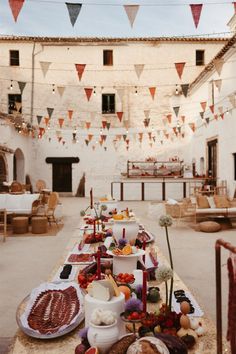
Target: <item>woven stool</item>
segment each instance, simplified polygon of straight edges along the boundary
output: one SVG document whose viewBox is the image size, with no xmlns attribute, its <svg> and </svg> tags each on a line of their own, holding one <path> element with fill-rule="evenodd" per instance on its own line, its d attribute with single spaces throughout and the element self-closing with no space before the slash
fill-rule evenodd
<svg viewBox="0 0 236 354">
<path fill-rule="evenodd" d="M 24 216 L 20 216 L 18 217 L 14 217 L 12 221 L 13 233 L 16 234 L 21 234 L 28 233 L 28 217 Z"/>
<path fill-rule="evenodd" d="M 47 231 L 48 220 L 47 217 L 43 217 L 44 216 L 40 217 L 32 217 L 31 221 L 32 229 L 32 233 L 36 234 L 40 234 L 48 232 Z"/>
</svg>

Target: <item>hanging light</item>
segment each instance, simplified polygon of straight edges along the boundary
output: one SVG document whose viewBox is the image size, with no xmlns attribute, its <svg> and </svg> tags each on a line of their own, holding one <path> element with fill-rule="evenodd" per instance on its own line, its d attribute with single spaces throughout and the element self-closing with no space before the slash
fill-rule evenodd
<svg viewBox="0 0 236 354">
<path fill-rule="evenodd" d="M 128 128 L 126 131 L 127 136 L 129 133 Z"/>
<path fill-rule="evenodd" d="M 53 83 L 52 87 L 53 86 L 52 90 L 52 94 L 55 94 L 55 85 Z"/>
<path fill-rule="evenodd" d="M 100 135 L 102 135 L 103 131 L 102 132 L 102 127 L 100 130 Z"/>
<path fill-rule="evenodd" d="M 137 86 L 135 86 L 135 95 L 139 94 L 138 93 Z"/>
<path fill-rule="evenodd" d="M 226 114 L 229 114 L 229 109 L 227 107 Z"/>
<path fill-rule="evenodd" d="M 12 79 L 11 81 L 10 90 L 13 90 L 13 83 L 12 85 L 13 81 Z"/>
<path fill-rule="evenodd" d="M 96 86 L 94 86 L 93 94 L 96 95 Z"/>
<path fill-rule="evenodd" d="M 179 93 L 178 85 L 176 83 L 175 95 L 178 95 Z"/>
</svg>

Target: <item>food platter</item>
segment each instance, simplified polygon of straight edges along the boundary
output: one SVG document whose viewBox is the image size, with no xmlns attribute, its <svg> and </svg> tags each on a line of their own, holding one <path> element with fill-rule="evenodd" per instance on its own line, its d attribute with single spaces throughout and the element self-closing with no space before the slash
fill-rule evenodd
<svg viewBox="0 0 236 354">
<path fill-rule="evenodd" d="M 23 332 L 28 335 L 35 338 L 42 339 L 50 339 L 60 337 L 70 332 L 74 329 L 83 321 L 84 317 L 84 298 L 80 288 L 75 282 L 67 282 L 65 283 L 45 283 L 41 284 L 38 288 L 33 289 L 31 293 L 26 297 L 23 300 L 19 305 L 16 312 L 16 320 L 18 325 Z M 73 289 L 74 294 L 76 291 L 78 308 L 75 315 L 68 324 L 64 324 L 62 321 L 58 330 L 52 333 L 43 333 L 38 330 L 32 328 L 29 324 L 29 320 L 38 297 L 44 292 L 45 293 L 47 292 L 51 294 L 54 292 L 60 294 L 69 290 Z"/>
<path fill-rule="evenodd" d="M 89 264 L 93 263 L 95 259 L 92 253 L 87 252 L 85 253 L 78 253 L 70 252 L 67 257 L 65 264 L 78 264 L 76 265 L 85 264 Z"/>
<path fill-rule="evenodd" d="M 121 259 L 126 258 L 132 258 L 136 257 L 136 258 L 145 254 L 145 250 L 140 249 L 135 253 L 134 253 L 127 255 L 117 255 L 113 254 L 113 252 L 109 250 L 106 251 L 107 254 L 112 256 L 114 257 L 123 258 Z"/>
<path fill-rule="evenodd" d="M 154 240 L 154 235 L 153 235 L 145 230 L 146 229 L 139 229 L 138 236 L 137 234 L 137 239 L 141 241 L 143 244 L 143 242 L 145 238 L 145 242 L 148 243 L 153 242 Z"/>
</svg>

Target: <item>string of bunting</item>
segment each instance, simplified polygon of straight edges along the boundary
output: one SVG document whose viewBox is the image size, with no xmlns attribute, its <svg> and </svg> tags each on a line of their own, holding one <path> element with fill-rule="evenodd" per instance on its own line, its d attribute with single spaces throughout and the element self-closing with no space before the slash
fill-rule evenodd
<svg viewBox="0 0 236 354">
<path fill-rule="evenodd" d="M 183 4 L 173 3 L 167 4 L 163 3 L 155 4 L 135 4 L 129 5 L 131 4 L 124 5 L 118 4 L 114 4 L 106 3 L 108 4 L 90 3 L 76 3 L 66 2 L 62 3 L 62 2 L 43 1 L 37 0 L 37 2 L 46 3 L 46 2 L 53 3 L 53 5 L 57 4 L 64 4 L 68 12 L 69 18 L 73 28 L 81 12 L 82 6 L 87 5 L 91 5 L 95 6 L 99 5 L 108 6 L 118 6 L 123 7 L 130 23 L 132 28 L 139 10 L 143 6 L 168 6 L 172 7 L 177 6 L 188 6 L 190 9 L 195 27 L 197 28 L 200 20 L 201 12 L 202 14 L 203 5 L 228 4 L 233 5 L 236 13 L 236 2 L 228 3 L 230 2 L 214 2 L 212 3 L 208 2 L 197 4 Z M 9 0 L 9 5 L 15 22 L 16 22 L 26 0 Z"/>
</svg>

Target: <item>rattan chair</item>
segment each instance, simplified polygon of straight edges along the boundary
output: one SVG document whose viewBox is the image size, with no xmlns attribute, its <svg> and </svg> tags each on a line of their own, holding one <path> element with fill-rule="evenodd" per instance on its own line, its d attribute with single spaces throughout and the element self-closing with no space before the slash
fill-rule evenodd
<svg viewBox="0 0 236 354">
<path fill-rule="evenodd" d="M 10 193 L 23 193 L 23 189 L 22 184 L 16 181 L 13 181 L 11 184 L 10 189 Z"/>
</svg>

